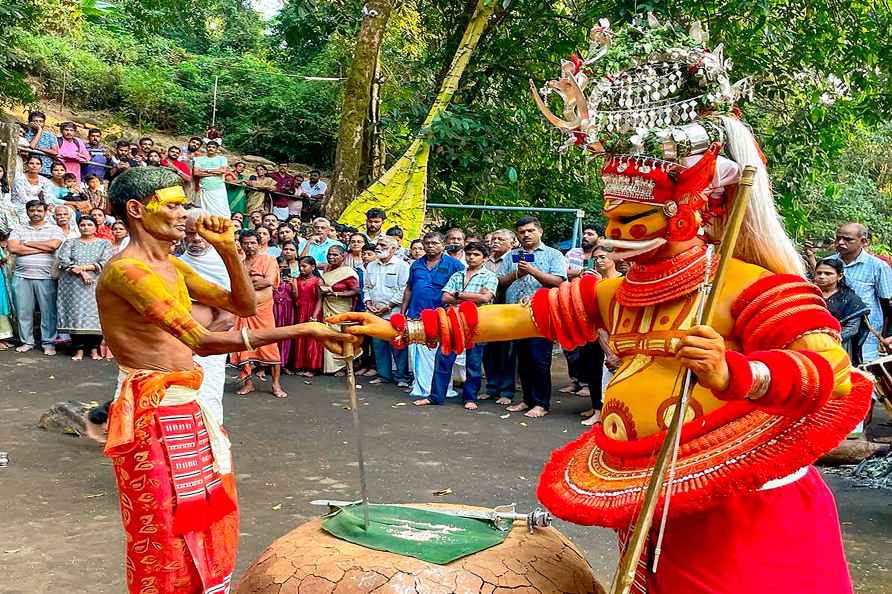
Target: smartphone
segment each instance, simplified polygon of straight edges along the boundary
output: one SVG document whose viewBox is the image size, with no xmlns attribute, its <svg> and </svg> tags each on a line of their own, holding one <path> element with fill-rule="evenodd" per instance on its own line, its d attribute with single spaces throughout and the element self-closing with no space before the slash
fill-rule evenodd
<svg viewBox="0 0 892 594">
<path fill-rule="evenodd" d="M 520 253 L 516 252 L 512 254 L 512 263 L 518 263 L 521 261 L 531 263 L 535 261 L 535 257 L 533 253 L 522 252 Z"/>
</svg>

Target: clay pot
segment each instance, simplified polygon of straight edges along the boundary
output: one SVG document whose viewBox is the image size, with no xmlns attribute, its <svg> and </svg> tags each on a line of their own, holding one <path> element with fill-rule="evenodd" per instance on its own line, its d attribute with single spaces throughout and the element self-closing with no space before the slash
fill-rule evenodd
<svg viewBox="0 0 892 594">
<path fill-rule="evenodd" d="M 401 594 L 603 594 L 604 590 L 596 581 L 586 560 L 570 541 L 554 528 L 537 529 L 531 535 L 519 521 L 502 544 L 445 565 L 437 565 L 409 557 L 365 548 L 333 537 L 321 529 L 321 519 L 314 519 L 273 542 L 248 569 L 235 590 L 236 594 Z M 448 507 L 442 504 L 418 507 Z"/>
</svg>

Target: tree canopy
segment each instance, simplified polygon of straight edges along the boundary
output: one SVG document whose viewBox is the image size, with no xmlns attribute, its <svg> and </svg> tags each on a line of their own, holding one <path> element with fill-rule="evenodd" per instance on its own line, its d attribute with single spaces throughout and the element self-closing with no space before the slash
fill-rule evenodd
<svg viewBox="0 0 892 594">
<path fill-rule="evenodd" d="M 528 79 L 540 82 L 558 76 L 560 60 L 588 45 L 587 33 L 600 17 L 621 22 L 648 11 L 680 21 L 701 20 L 734 63 L 734 77 L 751 76 L 756 86 L 753 101 L 740 107 L 765 152 L 789 231 L 799 238 L 822 238 L 841 219 L 856 217 L 872 227 L 881 242 L 892 244 L 888 146 L 892 133 L 887 123 L 892 107 L 892 84 L 889 73 L 892 41 L 892 10 L 885 0 L 834 0 L 822 3 L 787 0 L 638 0 L 503 0 L 491 20 L 449 109 L 425 131 L 431 145 L 429 200 L 437 202 L 577 207 L 595 216 L 601 208 L 597 164 L 576 150 L 561 155 L 557 149 L 563 139 L 542 120 L 529 96 Z M 66 94 L 66 103 L 85 108 L 110 109 L 148 129 L 159 127 L 192 134 L 209 124 L 214 76 L 219 77 L 218 121 L 232 147 L 329 168 L 334 157 L 342 83 L 302 80 L 301 75 L 340 77 L 345 75 L 362 18 L 363 2 L 356 0 L 287 0 L 276 18 L 266 22 L 242 0 L 174 1 L 117 0 L 112 6 L 96 0 L 28 0 L 14 3 L 0 1 L 0 96 L 4 101 L 32 103 Z M 389 163 L 398 157 L 418 131 L 475 5 L 473 0 L 403 0 L 392 13 L 381 48 L 381 129 Z M 506 222 L 499 215 L 446 211 L 445 219 L 483 228 Z M 571 220 L 559 217 L 547 221 L 553 237 L 567 237 Z"/>
</svg>

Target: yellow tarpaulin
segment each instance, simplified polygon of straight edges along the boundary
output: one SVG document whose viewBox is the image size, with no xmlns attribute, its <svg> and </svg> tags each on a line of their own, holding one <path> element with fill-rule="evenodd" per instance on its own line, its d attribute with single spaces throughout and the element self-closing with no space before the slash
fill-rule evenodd
<svg viewBox="0 0 892 594">
<path fill-rule="evenodd" d="M 427 194 L 427 169 L 430 147 L 423 136 L 436 117 L 443 113 L 453 97 L 461 77 L 495 7 L 495 0 L 479 0 L 477 6 L 431 110 L 422 125 L 422 129 L 400 159 L 377 180 L 350 203 L 340 216 L 339 222 L 361 228 L 365 221 L 365 213 L 369 208 L 376 207 L 384 209 L 387 214 L 387 227 L 398 226 L 403 229 L 405 238 L 409 240 L 420 237 L 425 215 Z"/>
</svg>

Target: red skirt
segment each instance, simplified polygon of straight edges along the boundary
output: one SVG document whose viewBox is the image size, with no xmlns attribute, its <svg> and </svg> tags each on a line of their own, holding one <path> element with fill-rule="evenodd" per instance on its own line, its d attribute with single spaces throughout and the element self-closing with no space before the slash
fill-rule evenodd
<svg viewBox="0 0 892 594">
<path fill-rule="evenodd" d="M 843 547 L 838 515 L 832 494 L 816 470 L 810 466 L 805 476 L 797 481 L 777 488 L 730 497 L 710 509 L 669 518 L 656 575 L 640 567 L 633 592 L 652 594 L 735 594 L 766 592 L 790 594 L 851 594 L 853 590 Z M 650 567 L 655 529 L 645 551 L 644 565 Z"/>
</svg>

